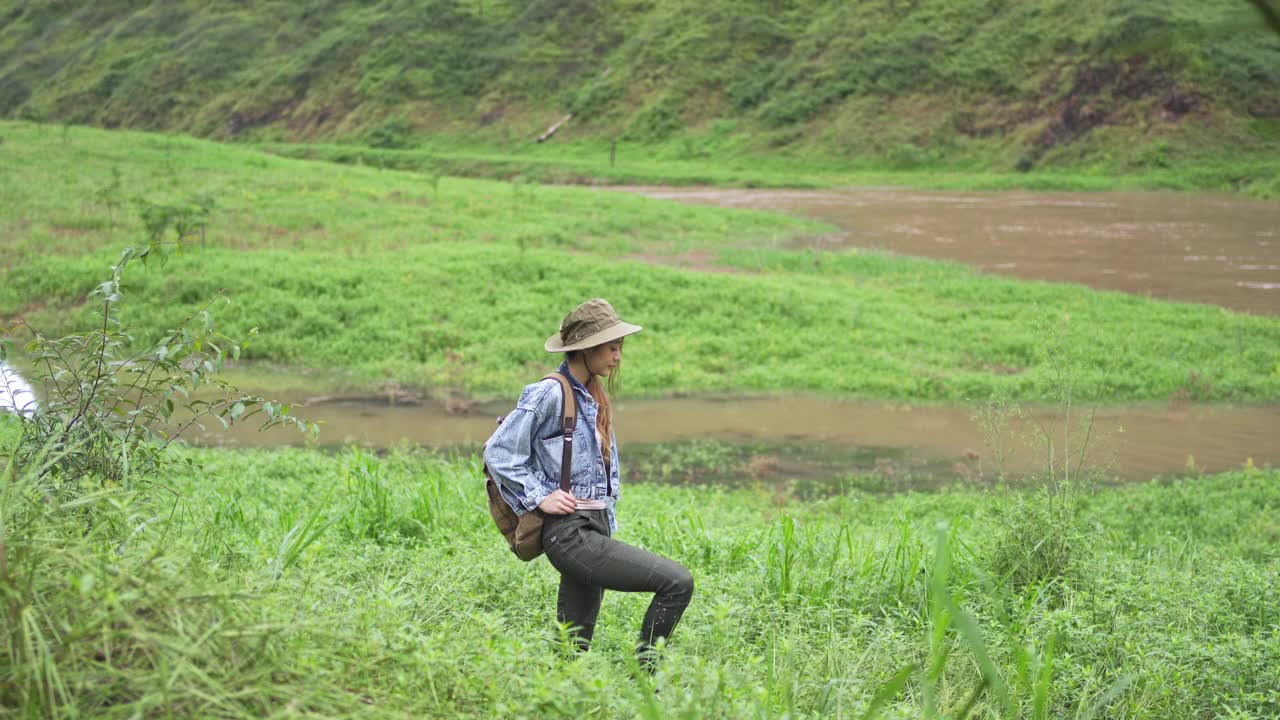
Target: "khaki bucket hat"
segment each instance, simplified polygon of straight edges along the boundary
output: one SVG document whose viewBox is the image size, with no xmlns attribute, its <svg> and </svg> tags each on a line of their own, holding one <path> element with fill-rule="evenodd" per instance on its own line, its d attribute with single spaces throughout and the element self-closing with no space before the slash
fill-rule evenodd
<svg viewBox="0 0 1280 720">
<path fill-rule="evenodd" d="M 560 331 L 546 340 L 545 349 L 549 352 L 565 352 L 586 349 L 610 342 L 640 331 L 642 327 L 623 322 L 612 306 L 604 299 L 596 298 L 583 303 L 566 315 L 561 324 Z"/>
</svg>

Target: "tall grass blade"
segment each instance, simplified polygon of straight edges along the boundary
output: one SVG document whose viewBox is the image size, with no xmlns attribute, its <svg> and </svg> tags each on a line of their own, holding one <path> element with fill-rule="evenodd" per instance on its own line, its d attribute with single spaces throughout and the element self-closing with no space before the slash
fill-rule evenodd
<svg viewBox="0 0 1280 720">
<path fill-rule="evenodd" d="M 1106 692 L 1084 709 L 1083 714 L 1078 716 L 1080 720 L 1091 720 L 1103 709 L 1125 692 L 1136 679 L 1136 674 L 1130 673 L 1119 678 Z"/>
<path fill-rule="evenodd" d="M 325 520 L 323 514 L 332 493 L 332 487 L 317 507 L 308 515 L 296 523 L 282 539 L 277 553 L 271 565 L 272 582 L 278 582 L 284 572 L 296 564 L 304 551 L 318 539 L 330 527 L 336 522 L 337 518 Z"/>
<path fill-rule="evenodd" d="M 880 686 L 867 709 L 861 717 L 861 720 L 873 720 L 880 715 L 881 710 L 901 693 L 912 676 L 919 667 L 913 663 L 903 667 L 889 680 Z"/>
</svg>

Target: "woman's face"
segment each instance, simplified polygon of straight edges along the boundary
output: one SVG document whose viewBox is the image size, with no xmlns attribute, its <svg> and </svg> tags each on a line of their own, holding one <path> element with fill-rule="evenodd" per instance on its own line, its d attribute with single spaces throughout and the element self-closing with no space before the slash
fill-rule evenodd
<svg viewBox="0 0 1280 720">
<path fill-rule="evenodd" d="M 589 371 L 597 375 L 608 377 L 618 366 L 621 360 L 622 354 L 623 341 L 620 339 L 591 348 L 585 351 L 585 358 Z"/>
</svg>

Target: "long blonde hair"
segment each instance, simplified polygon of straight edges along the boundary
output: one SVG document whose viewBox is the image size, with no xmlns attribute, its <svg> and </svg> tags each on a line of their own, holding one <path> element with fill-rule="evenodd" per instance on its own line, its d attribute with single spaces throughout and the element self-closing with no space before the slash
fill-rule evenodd
<svg viewBox="0 0 1280 720">
<path fill-rule="evenodd" d="M 588 392 L 598 405 L 597 428 L 603 440 L 601 447 L 603 458 L 606 464 L 611 464 L 612 416 L 611 396 L 620 388 L 619 372 L 621 368 L 621 360 L 609 376 L 607 390 L 599 375 L 592 373 L 586 385 Z M 570 361 L 576 352 L 587 352 L 585 351 L 571 351 L 565 355 Z"/>
</svg>

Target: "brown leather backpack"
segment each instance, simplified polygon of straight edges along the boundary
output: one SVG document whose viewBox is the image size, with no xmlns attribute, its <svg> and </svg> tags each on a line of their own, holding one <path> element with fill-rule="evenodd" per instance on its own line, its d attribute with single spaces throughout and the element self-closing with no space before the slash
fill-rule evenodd
<svg viewBox="0 0 1280 720">
<path fill-rule="evenodd" d="M 490 513 L 499 530 L 506 539 L 513 553 L 523 561 L 530 561 L 542 554 L 541 531 L 545 515 L 539 508 L 518 516 L 501 496 L 495 480 L 485 465 L 486 488 Z M 573 392 L 567 379 L 559 372 L 546 375 L 543 379 L 558 379 L 563 394 L 562 419 L 563 446 L 561 464 L 560 490 L 571 492 L 570 479 L 571 475 L 573 446 L 572 440 L 576 421 L 576 404 Z M 503 418 L 498 418 L 499 425 Z"/>
</svg>

